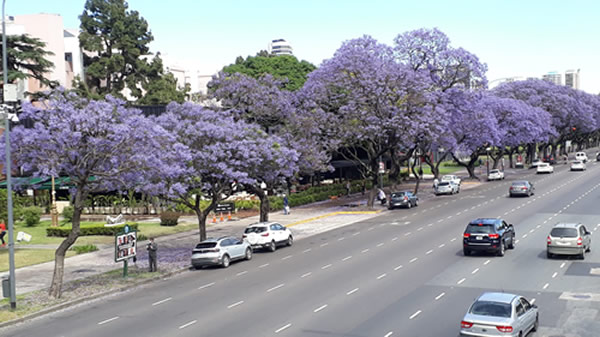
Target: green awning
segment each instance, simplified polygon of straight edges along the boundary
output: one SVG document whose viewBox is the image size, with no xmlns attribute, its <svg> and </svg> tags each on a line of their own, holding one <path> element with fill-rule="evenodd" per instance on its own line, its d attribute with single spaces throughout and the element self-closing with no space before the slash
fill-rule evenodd
<svg viewBox="0 0 600 337">
<path fill-rule="evenodd" d="M 58 190 L 64 189 L 68 189 L 72 186 L 70 177 L 58 177 L 54 179 L 55 189 Z M 40 185 L 35 189 L 40 190 L 51 190 L 52 188 L 52 182 L 51 178 Z"/>
</svg>

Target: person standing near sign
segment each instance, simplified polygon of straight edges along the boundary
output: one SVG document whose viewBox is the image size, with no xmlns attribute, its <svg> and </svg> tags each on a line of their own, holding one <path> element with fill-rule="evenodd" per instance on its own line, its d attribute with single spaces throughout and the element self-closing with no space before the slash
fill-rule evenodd
<svg viewBox="0 0 600 337">
<path fill-rule="evenodd" d="M 147 248 L 149 256 L 149 271 L 152 272 L 156 272 L 157 270 L 157 248 L 158 250 L 157 244 L 153 241 L 155 240 L 152 236 L 149 240 L 151 241 L 147 244 Z"/>
</svg>

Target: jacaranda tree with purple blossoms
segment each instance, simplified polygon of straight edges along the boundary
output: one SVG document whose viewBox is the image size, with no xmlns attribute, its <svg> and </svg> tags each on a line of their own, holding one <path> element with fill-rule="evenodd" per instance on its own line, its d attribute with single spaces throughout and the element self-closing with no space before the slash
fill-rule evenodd
<svg viewBox="0 0 600 337">
<path fill-rule="evenodd" d="M 148 167 L 149 154 L 161 151 L 161 138 L 168 137 L 160 126 L 149 122 L 138 110 L 126 108 L 122 102 L 107 95 L 106 101 L 89 101 L 70 94 L 57 91 L 52 94 L 45 107 L 36 107 L 28 103 L 24 104 L 24 111 L 19 118 L 33 121 L 33 129 L 18 125 L 11 133 L 11 137 L 14 159 L 18 165 L 35 176 L 68 176 L 72 185 L 72 202 L 74 209 L 71 231 L 56 250 L 54 272 L 49 294 L 54 297 L 61 297 L 65 253 L 76 241 L 80 233 L 80 219 L 86 197 L 92 192 L 122 189 L 132 187 L 140 181 L 138 172 Z"/>
</svg>

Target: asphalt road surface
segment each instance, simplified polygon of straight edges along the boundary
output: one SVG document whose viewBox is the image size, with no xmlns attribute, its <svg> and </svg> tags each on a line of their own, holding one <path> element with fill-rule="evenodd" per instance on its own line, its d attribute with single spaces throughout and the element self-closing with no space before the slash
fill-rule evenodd
<svg viewBox="0 0 600 337">
<path fill-rule="evenodd" d="M 574 336 L 583 337 L 600 336 L 600 230 L 600 165 L 593 161 L 585 172 L 570 172 L 567 165 L 556 164 L 554 174 L 536 175 L 534 170 L 507 170 L 507 180 L 488 183 L 453 196 L 440 196 L 422 203 L 416 208 L 385 212 L 375 218 L 297 241 L 292 247 L 279 249 L 274 253 L 256 253 L 251 261 L 232 264 L 228 269 L 213 268 L 188 272 L 147 286 L 30 321 L 0 332 L 2 336 L 42 337 L 53 336 L 77 337 L 134 336 L 309 336 L 388 337 L 392 336 L 429 337 L 458 336 L 461 319 L 474 299 L 485 291 L 503 291 L 521 294 L 535 301 L 540 311 L 540 330 L 528 336 Z M 478 217 L 500 217 L 514 225 L 518 239 L 515 250 L 507 250 L 505 257 L 487 255 L 462 256 L 462 234 L 467 223 Z M 545 247 L 547 234 L 556 222 L 582 222 L 592 232 L 592 252 L 583 260 L 568 258 L 546 259 Z M 528 179 L 535 183 L 536 194 L 529 198 L 508 198 L 510 180 Z"/>
</svg>

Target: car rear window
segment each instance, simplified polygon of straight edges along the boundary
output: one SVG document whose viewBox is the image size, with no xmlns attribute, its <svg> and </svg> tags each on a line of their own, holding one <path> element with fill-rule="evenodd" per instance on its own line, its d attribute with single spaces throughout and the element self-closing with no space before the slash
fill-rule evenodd
<svg viewBox="0 0 600 337">
<path fill-rule="evenodd" d="M 249 233 L 261 233 L 267 231 L 267 228 L 263 226 L 255 226 L 251 227 L 247 227 L 244 232 L 244 233 L 248 234 Z"/>
<path fill-rule="evenodd" d="M 526 186 L 526 183 L 524 182 L 516 182 L 512 183 L 512 186 Z"/>
<path fill-rule="evenodd" d="M 399 193 L 394 193 L 390 196 L 393 198 L 400 198 L 404 197 L 405 193 L 403 192 L 397 192 Z"/>
<path fill-rule="evenodd" d="M 450 185 L 450 182 L 441 182 L 437 185 L 440 186 L 445 186 Z"/>
<path fill-rule="evenodd" d="M 574 238 L 578 236 L 578 231 L 574 228 L 553 228 L 550 234 L 551 236 L 556 237 L 563 237 Z"/>
<path fill-rule="evenodd" d="M 476 224 L 469 224 L 467 227 L 466 232 L 472 234 L 487 234 L 495 232 L 493 231 L 494 227 L 493 225 L 483 224 L 482 225 Z"/>
<path fill-rule="evenodd" d="M 202 243 L 198 243 L 195 248 L 198 249 L 214 248 L 216 246 L 216 242 L 204 242 Z"/>
<path fill-rule="evenodd" d="M 509 303 L 505 303 L 485 301 L 476 301 L 472 306 L 470 312 L 471 314 L 487 316 L 500 317 L 508 318 L 511 317 L 511 306 Z"/>
<path fill-rule="evenodd" d="M 581 161 L 575 161 L 571 164 L 581 164 Z"/>
<path fill-rule="evenodd" d="M 490 172 L 491 174 L 495 173 L 499 173 L 499 170 L 491 170 Z"/>
</svg>

